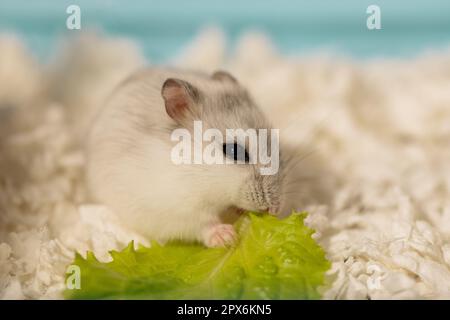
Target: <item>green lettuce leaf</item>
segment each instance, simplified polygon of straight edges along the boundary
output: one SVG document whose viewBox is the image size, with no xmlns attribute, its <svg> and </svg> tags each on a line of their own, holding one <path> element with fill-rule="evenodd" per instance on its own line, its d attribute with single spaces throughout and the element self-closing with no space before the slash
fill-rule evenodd
<svg viewBox="0 0 450 320">
<path fill-rule="evenodd" d="M 248 213 L 235 224 L 240 240 L 235 246 L 228 248 L 206 248 L 200 244 L 170 243 L 162 246 L 153 241 L 150 248 L 142 247 L 135 250 L 132 242 L 121 252 L 111 251 L 113 261 L 101 264 L 90 251 L 85 259 L 77 254 L 73 264 L 79 266 L 81 278 L 80 289 L 65 290 L 65 297 L 71 299 L 320 299 L 318 287 L 324 284 L 324 273 L 330 268 L 330 263 L 326 260 L 324 252 L 311 237 L 313 231 L 303 224 L 306 213 L 294 213 L 287 218 L 281 220 L 271 216 Z"/>
</svg>

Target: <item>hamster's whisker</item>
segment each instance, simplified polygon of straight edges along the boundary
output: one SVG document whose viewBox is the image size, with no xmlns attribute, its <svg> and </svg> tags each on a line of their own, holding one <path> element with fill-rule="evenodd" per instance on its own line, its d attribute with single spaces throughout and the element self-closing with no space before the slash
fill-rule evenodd
<svg viewBox="0 0 450 320">
<path fill-rule="evenodd" d="M 317 149 L 312 149 L 306 153 L 299 158 L 294 162 L 294 158 L 284 169 L 284 171 L 282 175 L 282 178 L 286 177 L 286 176 L 291 173 L 289 171 L 295 170 L 303 161 L 312 155 L 316 152 L 317 152 Z"/>
</svg>

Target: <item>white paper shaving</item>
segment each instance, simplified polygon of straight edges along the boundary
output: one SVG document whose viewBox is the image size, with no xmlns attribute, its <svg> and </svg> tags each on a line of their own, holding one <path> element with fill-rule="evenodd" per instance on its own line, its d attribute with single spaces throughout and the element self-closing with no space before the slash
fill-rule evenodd
<svg viewBox="0 0 450 320">
<path fill-rule="evenodd" d="M 446 52 L 421 57 L 407 61 L 378 61 L 359 63 L 320 56 L 293 58 L 279 55 L 263 35 L 249 34 L 242 38 L 233 54 L 227 59 L 225 39 L 217 30 L 210 30 L 196 40 L 175 63 L 181 66 L 209 71 L 219 68 L 229 69 L 249 90 L 290 142 L 313 145 L 324 166 L 323 178 L 331 177 L 337 181 L 329 200 L 309 203 L 305 209 L 309 211 L 308 224 L 317 230 L 314 236 L 324 247 L 333 266 L 326 276 L 329 286 L 323 289 L 324 299 L 387 299 L 450 298 L 450 111 L 450 54 Z M 77 251 L 84 255 L 90 249 L 103 261 L 109 260 L 108 251 L 121 249 L 132 240 L 146 245 L 146 240 L 124 228 L 113 214 L 100 205 L 89 204 L 83 180 L 84 156 L 77 142 L 88 112 L 102 100 L 111 87 L 143 62 L 138 50 L 129 43 L 88 35 L 68 43 L 48 69 L 38 65 L 20 43 L 11 36 L 0 38 L 0 218 L 0 299 L 24 299 L 61 298 L 66 269 Z M 313 188 L 315 181 L 305 181 L 304 186 Z"/>
</svg>

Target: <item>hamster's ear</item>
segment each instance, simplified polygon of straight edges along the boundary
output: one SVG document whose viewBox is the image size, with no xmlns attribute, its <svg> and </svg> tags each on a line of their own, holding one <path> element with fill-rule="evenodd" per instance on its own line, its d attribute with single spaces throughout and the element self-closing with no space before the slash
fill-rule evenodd
<svg viewBox="0 0 450 320">
<path fill-rule="evenodd" d="M 193 109 L 195 104 L 199 102 L 199 95 L 198 90 L 187 82 L 179 79 L 169 78 L 164 83 L 162 87 L 161 93 L 163 98 L 165 102 L 165 106 L 167 114 L 173 119 L 179 122 L 186 118 L 186 117 L 195 113 Z"/>
<path fill-rule="evenodd" d="M 219 70 L 213 73 L 211 77 L 215 80 L 232 82 L 233 83 L 238 83 L 238 82 L 235 77 L 234 77 L 229 73 L 225 71 Z"/>
</svg>

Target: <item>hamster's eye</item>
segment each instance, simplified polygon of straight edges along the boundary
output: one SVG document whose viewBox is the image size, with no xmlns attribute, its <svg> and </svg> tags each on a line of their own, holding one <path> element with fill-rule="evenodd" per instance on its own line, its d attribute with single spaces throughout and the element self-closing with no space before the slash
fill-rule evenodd
<svg viewBox="0 0 450 320">
<path fill-rule="evenodd" d="M 249 156 L 245 148 L 240 145 L 236 143 L 227 143 L 223 144 L 223 152 L 225 156 L 236 161 L 241 161 L 247 163 L 249 162 Z"/>
</svg>

